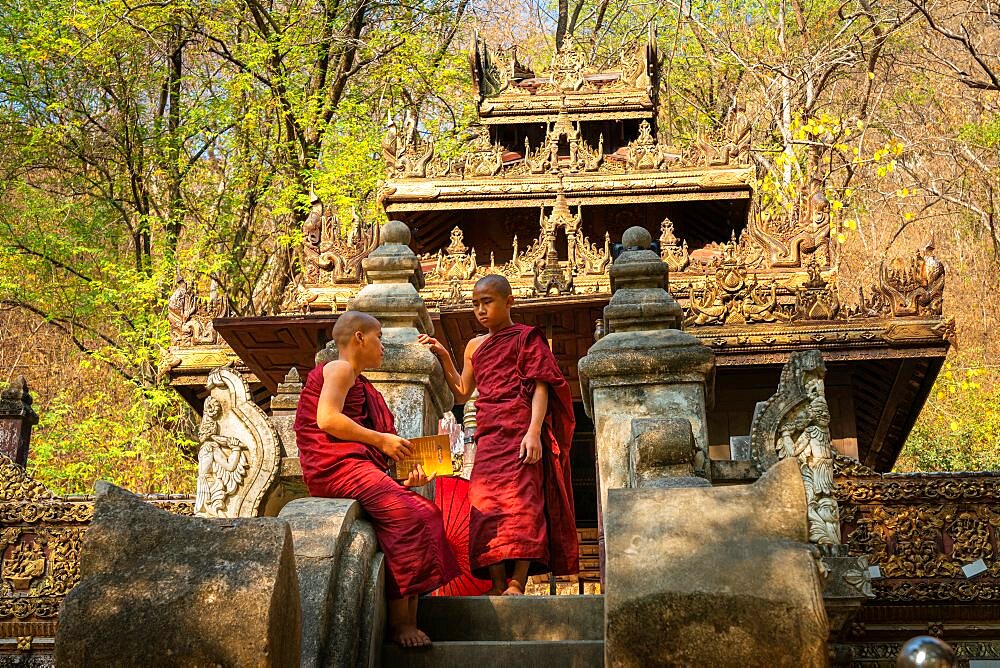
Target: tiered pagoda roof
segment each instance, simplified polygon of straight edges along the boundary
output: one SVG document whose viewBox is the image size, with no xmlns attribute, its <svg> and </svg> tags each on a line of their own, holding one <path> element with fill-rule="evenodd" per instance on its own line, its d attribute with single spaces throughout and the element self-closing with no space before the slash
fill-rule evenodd
<svg viewBox="0 0 1000 668">
<path fill-rule="evenodd" d="M 839 290 L 830 237 L 829 205 L 817 184 L 791 212 L 768 216 L 753 205 L 754 170 L 750 165 L 750 123 L 738 112 L 718 132 L 702 132 L 685 146 L 675 146 L 657 132 L 657 56 L 654 39 L 622 55 L 615 69 L 590 68 L 583 45 L 568 38 L 545 72 L 537 73 L 522 65 L 513 52 L 496 52 L 477 39 L 472 61 L 481 122 L 458 159 L 437 156 L 434 138 L 390 124 L 382 146 L 388 175 L 380 196 L 388 216 L 410 225 L 425 281 L 420 290 L 446 343 L 458 352 L 477 331 L 469 300 L 474 281 L 490 272 L 507 275 L 519 300 L 519 319 L 545 327 L 571 385 L 576 385 L 576 363 L 591 344 L 610 293 L 608 269 L 623 231 L 636 223 L 650 229 L 670 270 L 669 288 L 685 310 L 684 326 L 716 351 L 720 370 L 773 366 L 774 378 L 790 351 L 820 347 L 836 378 L 853 393 L 858 452 L 865 463 L 882 471 L 890 468 L 924 401 L 954 333 L 954 321 L 941 315 L 944 269 L 929 247 L 914 256 L 885 261 L 875 284 L 850 297 Z M 317 214 L 304 224 L 303 273 L 288 293 L 283 316 L 252 319 L 215 318 L 210 356 L 205 315 L 173 308 L 175 337 L 173 378 L 195 377 L 227 359 L 217 332 L 267 389 L 273 391 L 290 366 L 309 367 L 315 350 L 325 343 L 328 327 L 363 283 L 362 259 L 378 244 L 378 225 L 357 218 L 345 226 L 335 215 Z"/>
</svg>

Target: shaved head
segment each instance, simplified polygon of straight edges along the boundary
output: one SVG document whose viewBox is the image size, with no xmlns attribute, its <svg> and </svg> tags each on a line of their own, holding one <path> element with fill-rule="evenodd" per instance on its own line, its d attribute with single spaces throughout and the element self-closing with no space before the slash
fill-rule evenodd
<svg viewBox="0 0 1000 668">
<path fill-rule="evenodd" d="M 381 328 L 378 320 L 369 314 L 359 311 L 346 311 L 339 316 L 332 329 L 332 338 L 341 351 L 350 341 L 356 332 L 368 333 Z"/>
<path fill-rule="evenodd" d="M 487 290 L 495 292 L 502 300 L 512 295 L 512 289 L 508 279 L 503 276 L 495 274 L 489 274 L 478 280 L 473 289 L 480 290 Z"/>
</svg>

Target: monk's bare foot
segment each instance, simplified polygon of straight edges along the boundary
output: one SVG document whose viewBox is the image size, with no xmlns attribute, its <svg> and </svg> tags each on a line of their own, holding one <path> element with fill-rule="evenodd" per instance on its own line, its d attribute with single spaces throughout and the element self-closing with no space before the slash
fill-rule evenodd
<svg viewBox="0 0 1000 668">
<path fill-rule="evenodd" d="M 411 625 L 400 625 L 391 629 L 391 634 L 392 640 L 402 647 L 408 648 L 430 647 L 431 641 L 427 635 L 415 626 Z"/>
<path fill-rule="evenodd" d="M 506 590 L 501 594 L 504 596 L 517 596 L 524 595 L 524 590 L 521 584 L 515 580 L 511 580 Z"/>
<path fill-rule="evenodd" d="M 505 590 L 503 586 L 495 585 L 489 589 L 484 595 L 489 596 L 498 596 L 503 594 Z"/>
</svg>

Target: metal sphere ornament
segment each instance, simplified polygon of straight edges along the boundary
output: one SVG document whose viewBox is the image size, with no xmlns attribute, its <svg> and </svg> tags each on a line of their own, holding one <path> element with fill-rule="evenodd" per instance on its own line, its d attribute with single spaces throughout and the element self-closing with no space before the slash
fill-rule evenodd
<svg viewBox="0 0 1000 668">
<path fill-rule="evenodd" d="M 931 636 L 917 636 L 907 641 L 902 647 L 897 657 L 896 668 L 954 668 L 957 664 L 955 653 L 951 646 L 939 639 Z"/>
</svg>

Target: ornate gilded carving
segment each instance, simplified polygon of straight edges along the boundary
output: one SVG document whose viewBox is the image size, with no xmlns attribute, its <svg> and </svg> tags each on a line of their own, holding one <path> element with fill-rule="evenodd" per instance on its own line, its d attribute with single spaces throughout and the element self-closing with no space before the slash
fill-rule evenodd
<svg viewBox="0 0 1000 668">
<path fill-rule="evenodd" d="M 501 60 L 497 55 L 484 41 L 479 39 L 478 34 L 474 38 L 474 52 L 471 57 L 474 82 L 481 97 L 486 98 L 494 97 L 504 90 L 508 84 L 508 76 Z"/>
<path fill-rule="evenodd" d="M 457 304 L 463 301 L 463 284 L 477 275 L 477 265 L 476 252 L 474 248 L 470 250 L 464 243 L 464 232 L 457 226 L 451 231 L 451 242 L 445 252 L 437 252 L 435 268 L 426 275 L 426 282 L 446 282 L 450 291 L 444 301 L 448 304 Z"/>
<path fill-rule="evenodd" d="M 797 290 L 794 304 L 792 310 L 791 320 L 835 320 L 840 312 L 840 303 L 835 288 L 821 276 L 820 267 L 813 257 L 806 267 L 808 274 L 808 280 Z"/>
<path fill-rule="evenodd" d="M 0 625 L 20 637 L 53 637 L 61 600 L 79 580 L 79 553 L 86 527 L 93 515 L 93 503 L 87 496 L 74 500 L 57 497 L 6 456 L 0 455 Z M 190 497 L 147 496 L 151 503 L 171 512 L 190 515 L 194 511 Z"/>
<path fill-rule="evenodd" d="M 539 92 L 559 92 L 578 91 L 585 87 L 595 89 L 594 85 L 586 80 L 585 75 L 598 72 L 588 64 L 588 57 L 582 46 L 572 34 L 567 34 L 553 56 L 549 69 L 549 79 L 539 87 Z"/>
<path fill-rule="evenodd" d="M 645 43 L 622 49 L 618 55 L 618 66 L 601 72 L 590 64 L 590 48 L 571 35 L 567 35 L 549 63 L 547 71 L 538 74 L 518 63 L 516 51 L 491 50 L 477 38 L 475 52 L 472 57 L 473 75 L 479 95 L 479 113 L 482 118 L 530 115 L 532 121 L 550 111 L 565 97 L 566 108 L 576 114 L 589 114 L 599 118 L 615 117 L 624 111 L 634 117 L 635 112 L 644 112 L 651 117 L 654 105 L 656 69 L 659 61 L 655 35 L 651 33 Z"/>
<path fill-rule="evenodd" d="M 779 303 L 777 294 L 778 284 L 774 278 L 765 283 L 754 276 L 750 277 L 735 254 L 736 244 L 734 239 L 730 244 L 723 245 L 723 256 L 711 278 L 706 277 L 699 286 L 693 280 L 688 289 L 688 301 L 684 322 L 685 326 L 718 325 L 737 323 L 780 322 L 790 319 L 787 307 Z"/>
<path fill-rule="evenodd" d="M 829 433 L 830 413 L 825 397 L 824 380 L 826 368 L 819 350 L 795 352 L 783 368 L 776 393 L 766 401 L 757 404 L 750 430 L 751 448 L 754 463 L 761 474 L 781 459 L 792 458 L 798 460 L 806 491 L 810 541 L 820 545 L 834 546 L 841 543 L 839 508 L 834 494 L 833 481 L 834 471 L 833 450 Z"/>
<path fill-rule="evenodd" d="M 708 130 L 703 127 L 699 126 L 696 139 L 690 154 L 690 160 L 695 164 L 709 166 L 744 165 L 749 163 L 751 132 L 752 127 L 743 110 L 737 110 L 729 124 L 716 130 Z"/>
<path fill-rule="evenodd" d="M 415 119 L 407 115 L 403 132 L 399 133 L 395 121 L 390 118 L 386 134 L 382 141 L 382 148 L 389 178 L 426 178 L 428 174 L 428 166 L 434 157 L 435 151 L 433 138 L 421 139 L 416 131 Z"/>
<path fill-rule="evenodd" d="M 572 272 L 568 267 L 564 269 L 559 261 L 557 251 L 553 242 L 548 247 L 545 257 L 535 262 L 534 271 L 534 290 L 536 295 L 543 296 L 554 294 L 571 294 L 573 290 L 573 277 Z"/>
<path fill-rule="evenodd" d="M 578 123 L 571 123 L 564 109 L 560 109 L 556 119 L 550 124 L 544 142 L 533 151 L 526 136 L 524 147 L 524 161 L 530 174 L 541 174 L 546 173 L 557 174 L 564 170 L 569 173 L 584 172 L 598 172 L 604 160 L 603 135 L 599 135 L 597 149 L 590 146 L 582 137 Z M 567 147 L 567 155 L 560 154 L 560 147 L 564 142 Z"/>
<path fill-rule="evenodd" d="M 239 374 L 225 367 L 212 371 L 206 384 L 209 394 L 205 401 L 204 414 L 199 430 L 200 448 L 195 512 L 200 515 L 214 517 L 251 517 L 259 514 L 262 499 L 278 472 L 280 453 L 278 438 L 262 410 L 254 403 L 246 383 Z"/>
<path fill-rule="evenodd" d="M 343 226 L 338 216 L 325 210 L 319 201 L 315 199 L 313 208 L 303 225 L 304 277 L 306 283 L 317 286 L 345 283 L 360 283 L 363 277 L 362 262 L 379 243 L 379 226 L 373 222 L 366 222 L 353 210 L 350 225 Z M 303 303 L 302 295 L 294 294 L 289 297 L 301 311 L 309 309 L 309 302 Z"/>
<path fill-rule="evenodd" d="M 805 196 L 788 212 L 782 210 L 778 212 L 771 211 L 761 212 L 759 208 L 752 207 L 747 227 L 741 238 L 740 253 L 747 265 L 752 267 L 785 268 L 802 268 L 813 260 L 821 267 L 830 267 L 829 247 L 830 237 L 829 203 L 823 193 L 821 184 L 814 182 Z"/>
<path fill-rule="evenodd" d="M 606 232 L 603 247 L 598 247 L 595 243 L 591 243 L 588 238 L 584 236 L 582 228 L 575 231 L 575 241 L 574 248 L 576 256 L 574 263 L 574 269 L 578 274 L 599 275 L 605 275 L 611 262 L 611 249 L 610 234 Z"/>
<path fill-rule="evenodd" d="M 690 264 L 690 257 L 686 240 L 679 240 L 674 233 L 674 223 L 666 216 L 661 223 L 661 233 L 659 240 L 661 258 L 668 266 L 670 272 L 680 272 L 686 269 Z"/>
<path fill-rule="evenodd" d="M 463 155 L 459 160 L 451 159 L 444 161 L 438 158 L 434 160 L 428 170 L 428 174 L 440 177 L 483 178 L 493 177 L 500 173 L 504 165 L 503 155 L 505 151 L 502 146 L 491 141 L 489 127 L 479 125 L 474 127 L 472 135 L 467 142 Z"/>
<path fill-rule="evenodd" d="M 0 536 L 0 541 L 12 534 L 18 537 L 4 552 L 2 562 L 0 566 L 0 576 L 15 591 L 27 591 L 33 582 L 45 574 L 48 561 L 46 555 L 38 541 L 43 540 L 36 536 L 22 536 L 11 530 L 4 530 Z"/>
<path fill-rule="evenodd" d="M 214 330 L 212 319 L 219 317 L 228 317 L 231 313 L 228 300 L 215 281 L 211 281 L 210 295 L 207 301 L 200 300 L 196 287 L 189 287 L 185 279 L 178 279 L 175 289 L 168 300 L 168 319 L 170 327 L 171 344 L 180 347 L 189 347 L 197 345 L 210 345 L 219 343 L 219 334 Z"/>
<path fill-rule="evenodd" d="M 639 126 L 639 137 L 628 144 L 628 157 L 626 163 L 629 169 L 635 171 L 664 170 L 670 161 L 678 160 L 680 157 L 679 153 L 670 151 L 665 145 L 661 144 L 657 138 L 653 136 L 649 121 L 643 120 Z"/>
<path fill-rule="evenodd" d="M 888 641 L 886 642 L 853 642 L 849 644 L 853 652 L 854 660 L 853 665 L 862 668 L 895 668 L 897 664 L 897 658 L 903 641 Z M 948 642 L 954 651 L 960 666 L 968 665 L 969 659 L 977 659 L 987 664 L 996 662 L 1000 657 L 1000 641 L 965 641 L 949 638 Z"/>
<path fill-rule="evenodd" d="M 872 582 L 878 601 L 898 603 L 962 602 L 1000 602 L 1000 563 L 994 559 L 1000 545 L 1000 476 L 992 473 L 878 474 L 857 465 L 841 466 L 838 459 L 836 493 L 841 505 L 842 533 L 851 554 L 868 554 L 872 564 L 879 567 L 882 577 Z M 981 558 L 989 565 L 987 571 L 970 579 L 965 577 L 962 566 Z"/>
<path fill-rule="evenodd" d="M 53 498 L 52 493 L 42 485 L 29 476 L 24 468 L 20 467 L 10 458 L 0 452 L 0 502 L 25 501 L 39 501 Z"/>
<path fill-rule="evenodd" d="M 941 315 L 946 266 L 933 255 L 934 246 L 932 241 L 910 259 L 896 258 L 887 263 L 883 261 L 879 274 L 879 283 L 873 291 L 872 299 L 866 303 L 862 292 L 863 310 L 867 313 L 886 313 L 896 316 L 914 316 Z"/>
</svg>

